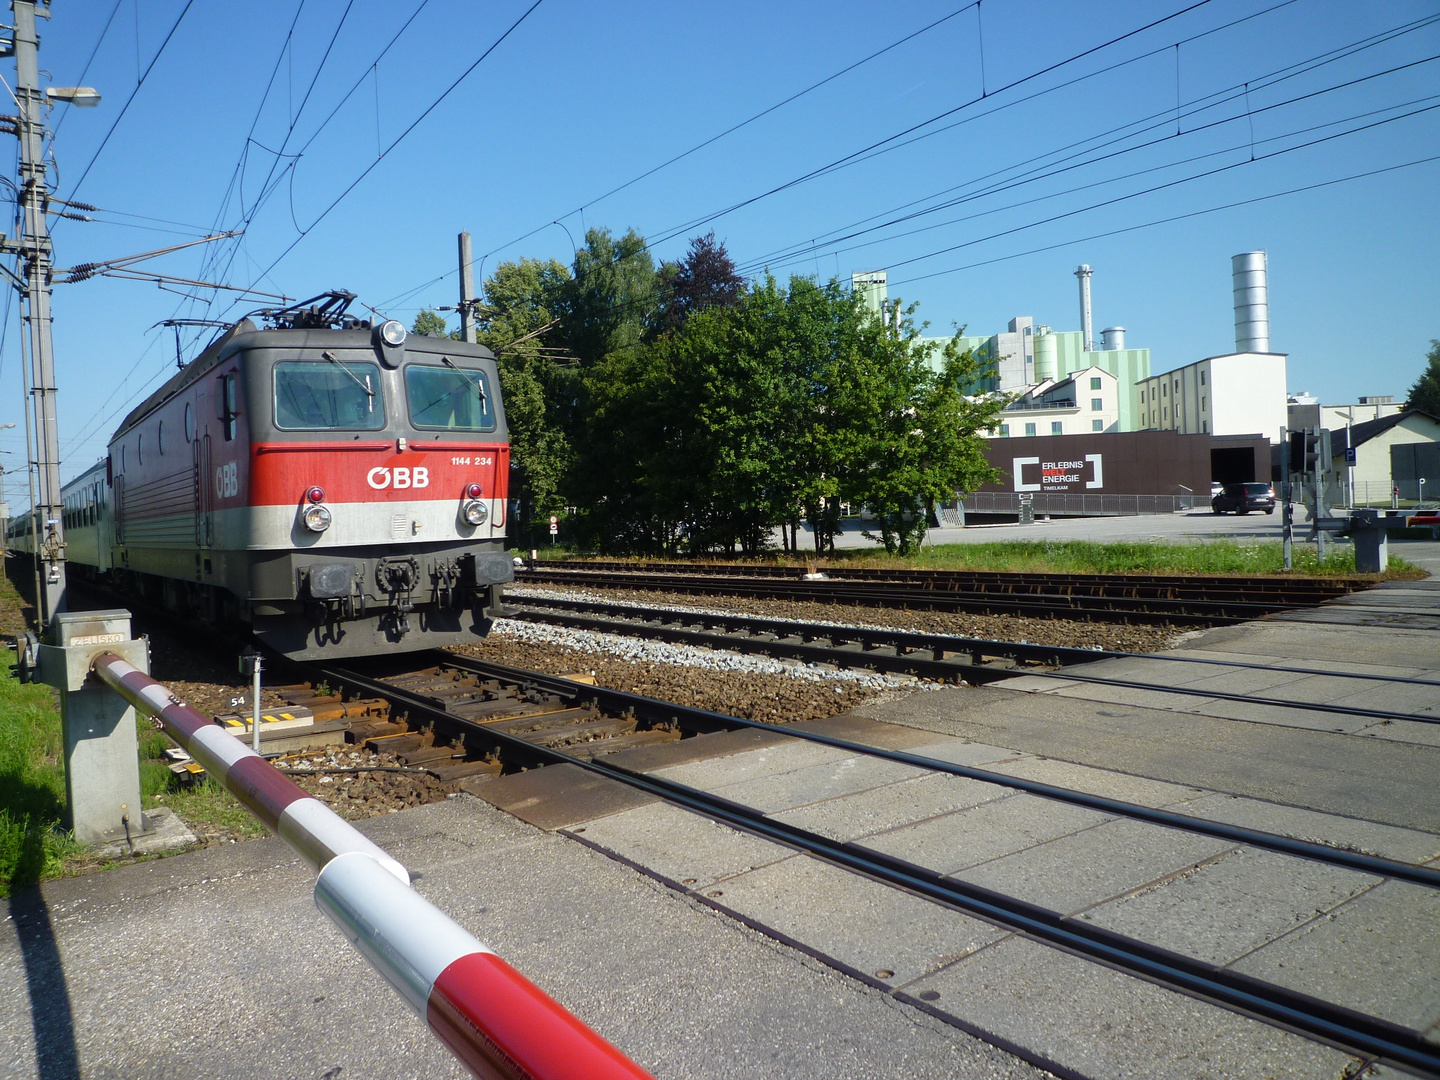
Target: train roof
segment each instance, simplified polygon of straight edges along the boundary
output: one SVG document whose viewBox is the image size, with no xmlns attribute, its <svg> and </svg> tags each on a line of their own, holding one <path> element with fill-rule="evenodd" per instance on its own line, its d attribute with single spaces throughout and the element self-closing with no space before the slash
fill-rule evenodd
<svg viewBox="0 0 1440 1080">
<path fill-rule="evenodd" d="M 372 349 L 371 328 L 366 322 L 343 328 L 261 329 L 246 317 L 233 325 L 127 415 L 111 436 L 111 441 L 128 430 L 181 390 L 197 381 L 236 352 L 248 348 L 285 349 L 297 352 L 333 348 Z M 457 355 L 494 360 L 494 354 L 485 346 L 443 338 L 433 338 L 423 335 L 410 335 L 404 344 L 407 352 Z"/>
</svg>

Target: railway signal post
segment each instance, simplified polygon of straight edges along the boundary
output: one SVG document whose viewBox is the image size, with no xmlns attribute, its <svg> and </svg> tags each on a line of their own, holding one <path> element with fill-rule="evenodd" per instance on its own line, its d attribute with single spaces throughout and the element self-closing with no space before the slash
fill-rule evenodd
<svg viewBox="0 0 1440 1080">
<path fill-rule="evenodd" d="M 34 463 L 37 478 L 35 554 L 38 573 L 37 606 L 42 630 L 53 631 L 55 616 L 66 607 L 65 545 L 56 418 L 56 391 L 51 334 L 51 243 L 48 233 L 49 194 L 44 156 L 45 110 L 50 101 L 66 101 L 83 107 L 98 104 L 99 96 L 93 89 L 80 87 L 42 89 L 39 84 L 37 14 L 49 17 L 48 7 L 38 12 L 35 0 L 11 0 L 14 19 L 11 40 L 0 44 L 0 55 L 15 56 L 17 115 L 0 118 L 0 126 L 8 126 L 19 139 L 18 237 L 0 240 L 0 252 L 18 256 L 18 271 L 4 271 L 21 294 L 30 368 L 28 375 L 34 420 Z"/>
</svg>

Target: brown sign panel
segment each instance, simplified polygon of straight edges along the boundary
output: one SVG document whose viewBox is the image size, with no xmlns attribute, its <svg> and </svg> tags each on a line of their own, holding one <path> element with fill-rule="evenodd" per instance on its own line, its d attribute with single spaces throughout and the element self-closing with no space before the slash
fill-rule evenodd
<svg viewBox="0 0 1440 1080">
<path fill-rule="evenodd" d="M 1012 459 L 1013 490 L 1020 492 L 1073 492 L 1102 489 L 1104 478 L 1104 454 L 1087 454 L 1080 458 L 1048 460 L 1037 456 L 1017 456 Z"/>
<path fill-rule="evenodd" d="M 1173 431 L 1142 431 L 1114 433 L 997 438 L 988 441 L 985 452 L 988 462 L 1003 474 L 999 482 L 981 487 L 981 491 L 1175 495 L 1187 492 L 1208 495 L 1212 472 L 1212 448 L 1253 446 L 1257 461 L 1268 463 L 1268 440 L 1261 436 L 1215 438 L 1209 435 L 1183 435 Z"/>
</svg>

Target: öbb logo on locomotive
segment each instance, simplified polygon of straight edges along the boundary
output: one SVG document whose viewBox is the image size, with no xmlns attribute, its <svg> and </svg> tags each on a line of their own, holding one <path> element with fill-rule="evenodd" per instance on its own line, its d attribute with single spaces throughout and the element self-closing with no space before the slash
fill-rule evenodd
<svg viewBox="0 0 1440 1080">
<path fill-rule="evenodd" d="M 230 462 L 217 468 L 215 479 L 215 490 L 218 497 L 225 498 L 237 496 L 239 490 L 238 477 L 238 463 Z"/>
<path fill-rule="evenodd" d="M 500 611 L 500 588 L 514 576 L 505 548 L 509 447 L 495 358 L 487 348 L 446 338 L 412 337 L 394 320 L 376 326 L 345 313 L 355 295 L 334 291 L 286 308 L 259 310 L 225 328 L 174 376 L 127 415 L 109 441 L 106 458 L 65 486 L 65 544 L 71 573 L 198 621 L 245 629 L 277 652 L 298 659 L 371 655 L 456 644 L 482 637 Z M 32 519 L 13 518 L 9 533 L 14 549 L 30 551 Z"/>
<path fill-rule="evenodd" d="M 366 477 L 368 485 L 377 490 L 383 490 L 389 487 L 396 489 L 417 488 L 426 488 L 429 484 L 429 470 L 422 465 L 411 468 L 401 467 L 390 468 L 384 467 L 375 467 L 368 472 Z"/>
</svg>

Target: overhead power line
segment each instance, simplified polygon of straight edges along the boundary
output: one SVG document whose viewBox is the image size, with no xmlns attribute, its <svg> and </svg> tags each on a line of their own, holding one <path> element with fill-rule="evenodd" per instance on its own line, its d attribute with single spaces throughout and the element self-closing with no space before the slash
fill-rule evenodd
<svg viewBox="0 0 1440 1080">
<path fill-rule="evenodd" d="M 880 141 L 767 191 L 720 210 L 692 220 L 683 225 L 664 230 L 663 234 L 648 242 L 653 245 L 666 242 L 737 210 L 833 170 L 849 160 L 914 132 L 940 120 L 969 108 L 980 101 L 989 99 L 1032 81 L 1131 38 L 1207 5 L 1211 0 L 1197 0 L 1187 6 L 1173 13 L 1151 21 L 1135 29 L 1083 50 L 989 92 L 903 130 Z M 449 270 L 386 301 L 386 305 L 399 303 L 434 285 L 453 277 L 457 270 Z M 548 227 L 549 223 L 486 254 L 485 259 L 516 242 Z M 1271 10 L 1293 3 L 1298 0 L 1281 0 Z M 765 111 L 771 112 L 786 102 L 782 102 Z M 751 121 L 747 120 L 736 126 L 734 131 Z M 839 72 L 825 81 L 830 81 L 844 72 Z M 698 146 L 676 158 L 687 156 Z M 968 10 L 969 5 L 952 15 Z M 1242 21 L 1255 16 L 1251 15 L 1236 21 Z M 1174 47 L 1171 42 L 1166 48 Z M 1052 92 L 1048 89 L 1040 93 Z M 723 137 L 727 132 L 715 137 Z M 703 146 L 715 140 L 711 139 Z"/>
<path fill-rule="evenodd" d="M 975 0 L 904 36 L 794 93 L 612 188 L 603 194 L 586 201 L 576 208 L 557 217 L 561 219 L 570 217 L 626 189 L 765 117 L 951 20 L 968 10 L 979 7 L 979 0 Z M 483 260 L 550 227 L 553 220 L 485 253 Z"/>
<path fill-rule="evenodd" d="M 442 103 L 539 7 L 543 0 L 535 0 L 463 73 L 462 73 L 437 97 L 331 202 L 269 265 L 258 277 L 262 278 L 271 271 L 316 227 L 405 139 Z"/>
<path fill-rule="evenodd" d="M 1353 181 L 1387 174 L 1425 164 L 1440 162 L 1440 155 L 1432 155 L 1398 164 L 1324 181 L 1156 219 L 1140 224 L 1115 228 L 1092 234 L 1004 255 L 964 265 L 918 275 L 892 282 L 896 286 L 931 279 L 1049 251 L 1119 235 L 1298 194 L 1322 189 Z"/>
<path fill-rule="evenodd" d="M 1100 44 L 1081 51 L 1004 85 L 942 112 L 824 165 L 722 209 L 708 213 L 664 232 L 655 242 L 663 243 L 779 193 L 831 172 L 864 155 L 958 113 L 982 101 L 1014 89 L 1111 47 L 1206 5 L 1211 0 L 1198 0 L 1179 11 L 1152 21 Z"/>
<path fill-rule="evenodd" d="M 738 268 L 741 273 L 753 273 L 766 266 L 779 265 L 809 260 L 818 252 L 827 256 L 936 229 L 1005 209 L 1070 193 L 1058 192 L 972 215 L 931 224 L 848 248 L 838 247 L 841 243 L 940 211 L 1139 151 L 1269 112 L 1439 60 L 1440 53 L 1267 105 L 1244 114 L 1228 117 L 1187 129 L 1180 135 L 1169 133 L 1159 138 L 1054 168 L 1047 172 L 1034 172 L 933 206 L 926 209 L 843 235 L 829 237 L 821 247 L 813 240 L 796 244 Z M 1165 162 L 1128 174 L 1069 189 L 1074 191 L 1171 168 L 1235 149 L 1226 149 L 1176 161 Z M 1267 143 L 1345 121 L 1331 122 L 1260 140 Z M 1422 98 L 1345 118 L 1355 119 L 1430 99 Z M 1157 127 L 1168 127 L 1169 121 L 1163 119 L 1147 128 L 1137 130 L 1124 137 L 1129 138 Z M 1208 106 L 1184 115 L 1207 111 Z M 1162 115 L 1173 115 L 1173 109 Z"/>
<path fill-rule="evenodd" d="M 1234 117 L 1181 131 L 1080 162 L 1075 159 L 1182 120 L 1245 97 L 1247 88 L 1254 93 L 1439 22 L 1440 15 L 1431 15 L 1274 70 L 1266 74 L 1199 97 L 1177 109 L 1164 109 L 999 169 L 822 234 L 797 241 L 751 260 L 744 269 L 755 269 L 789 258 L 812 257 L 819 249 L 828 254 L 839 242 L 1038 180 L 1155 145 L 1232 121 Z M 907 214 L 902 212 L 993 179 L 994 183 Z M 892 214 L 891 220 L 866 228 L 860 227 Z M 1411 65 L 1403 65 L 1378 74 L 1389 74 Z M 835 235 L 847 229 L 856 230 L 846 235 Z M 1314 93 L 1326 93 L 1336 87 L 1328 87 Z M 1289 103 L 1302 100 L 1310 94 L 1291 99 Z M 1357 80 L 1337 86 L 1353 85 Z"/>
<path fill-rule="evenodd" d="M 193 5 L 194 0 L 187 0 L 184 7 L 176 18 L 158 49 L 145 69 L 110 127 L 74 185 L 70 189 L 67 199 L 73 200 L 116 129 L 161 57 L 188 12 Z"/>
</svg>

